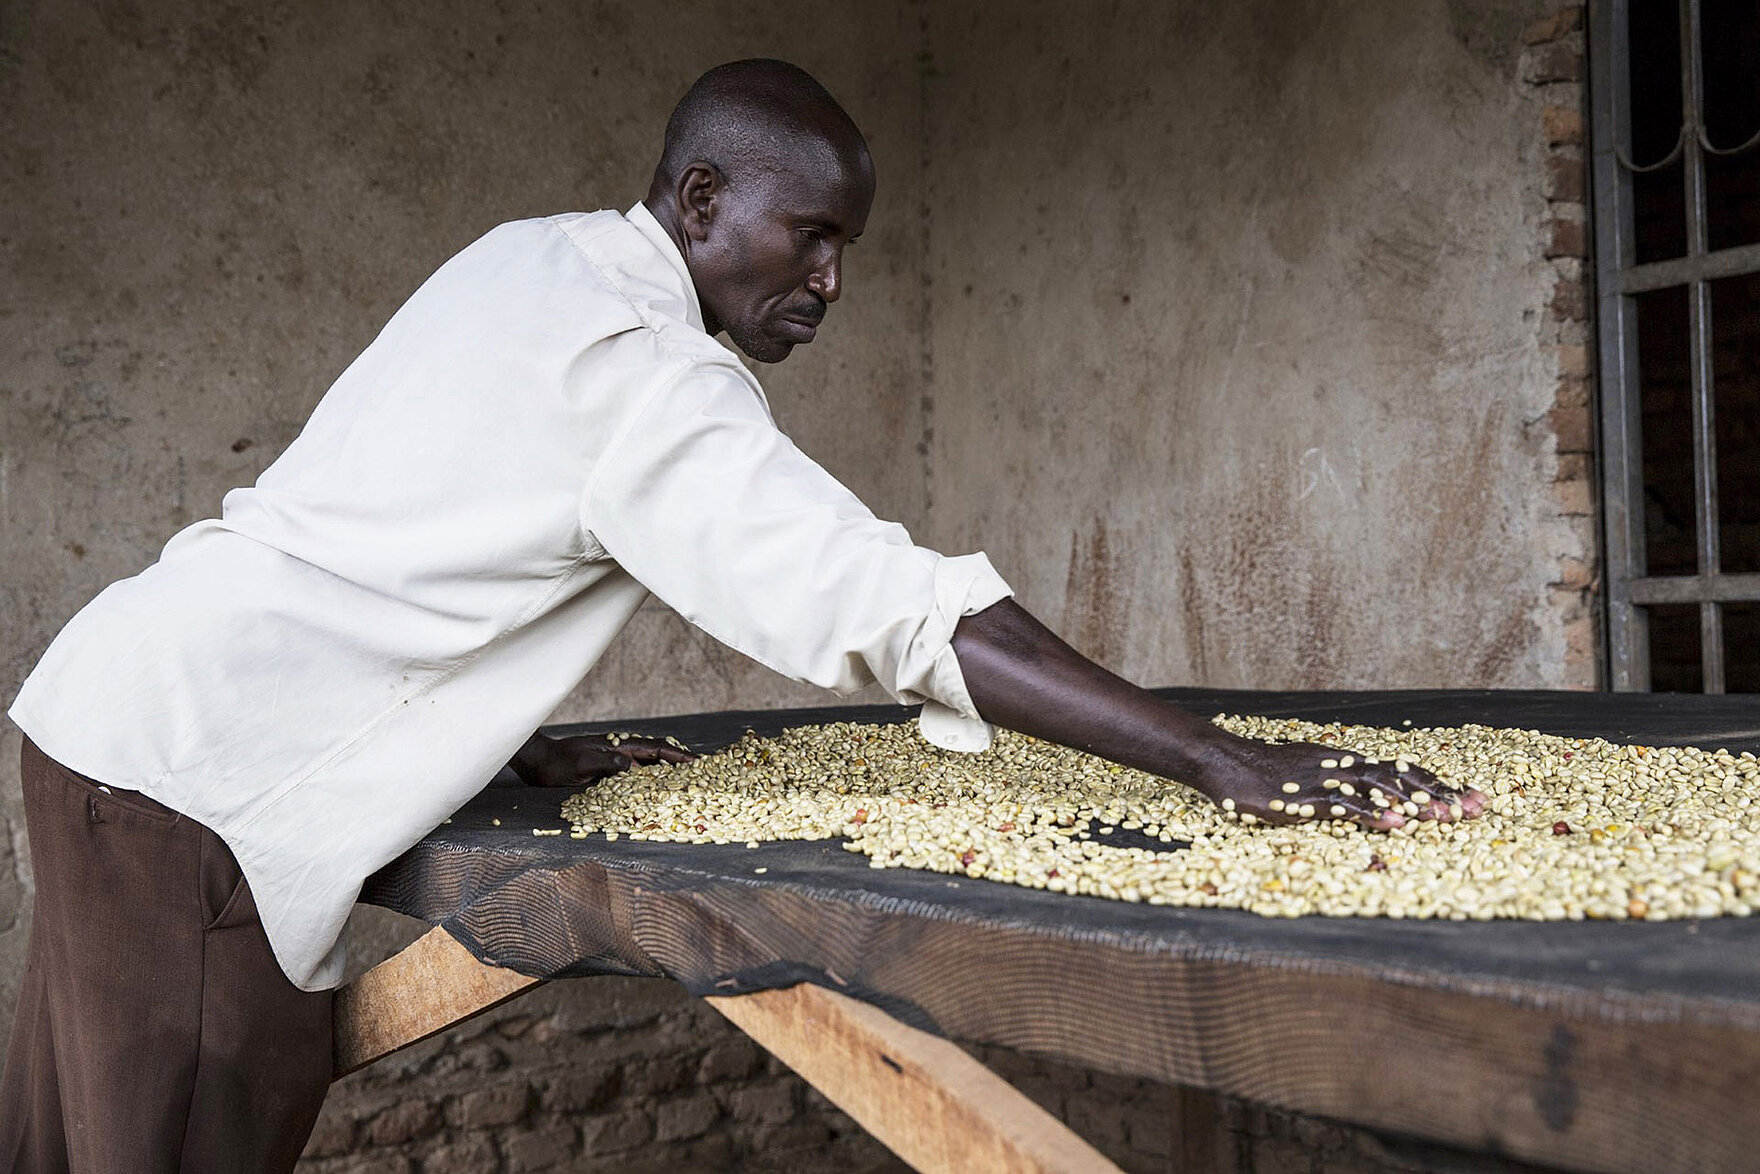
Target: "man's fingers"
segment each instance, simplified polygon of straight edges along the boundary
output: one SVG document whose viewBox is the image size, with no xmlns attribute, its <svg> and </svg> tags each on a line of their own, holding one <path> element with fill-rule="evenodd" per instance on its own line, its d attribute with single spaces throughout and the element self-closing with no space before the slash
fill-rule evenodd
<svg viewBox="0 0 1760 1174">
<path fill-rule="evenodd" d="M 1344 793 L 1342 789 L 1324 788 L 1315 793 L 1312 789 L 1292 793 L 1286 792 L 1266 802 L 1262 809 L 1249 805 L 1223 806 L 1227 811 L 1250 810 L 1256 818 L 1268 823 L 1279 825 L 1327 820 L 1348 820 L 1379 830 L 1399 826 L 1406 821 L 1397 810 L 1378 808 L 1362 790 L 1353 788 L 1353 793 Z"/>
<path fill-rule="evenodd" d="M 1388 801 L 1390 810 L 1409 818 L 1446 821 L 1476 815 L 1480 808 L 1476 803 L 1469 806 L 1465 796 L 1478 794 L 1465 791 L 1446 783 L 1425 769 L 1402 760 L 1391 763 L 1385 761 L 1365 765 L 1360 772 L 1361 784 L 1369 789 L 1371 796 L 1378 792 Z"/>
<path fill-rule="evenodd" d="M 675 764 L 687 763 L 695 760 L 696 755 L 688 750 L 657 739 L 641 738 L 623 738 L 618 745 L 618 749 L 627 753 L 636 761 L 644 764 L 660 762 Z"/>
<path fill-rule="evenodd" d="M 1342 795 L 1334 789 L 1317 798 L 1298 796 L 1294 809 L 1297 818 L 1292 822 L 1305 822 L 1325 820 L 1351 821 L 1376 830 L 1381 830 L 1402 825 L 1404 818 L 1390 809 L 1381 809 L 1360 794 L 1353 796 Z M 1285 805 L 1286 814 L 1291 811 L 1291 805 Z M 1302 814 L 1310 809 L 1313 815 Z"/>
<path fill-rule="evenodd" d="M 1343 796 L 1333 791 L 1325 803 L 1317 806 L 1316 817 L 1351 821 L 1374 830 L 1385 830 L 1403 825 L 1405 816 L 1389 808 L 1380 808 L 1360 793 L 1354 796 Z"/>
</svg>

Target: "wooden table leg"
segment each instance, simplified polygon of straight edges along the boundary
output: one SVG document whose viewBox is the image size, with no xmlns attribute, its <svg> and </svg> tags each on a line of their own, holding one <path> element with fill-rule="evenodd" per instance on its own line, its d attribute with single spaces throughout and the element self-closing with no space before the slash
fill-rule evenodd
<svg viewBox="0 0 1760 1174">
<path fill-rule="evenodd" d="M 333 1078 L 338 1078 L 492 1008 L 543 982 L 478 960 L 442 928 L 436 927 L 398 954 L 376 966 L 336 992 L 334 1008 Z"/>
<path fill-rule="evenodd" d="M 872 1006 L 816 985 L 802 984 L 791 988 L 708 998 L 710 1004 L 825 1094 L 903 1159 L 925 1174 L 981 1170 L 1022 1174 L 1117 1174 L 1118 1168 L 1051 1115 L 954 1044 L 901 1023 Z M 340 1077 L 501 1004 L 543 981 L 481 962 L 441 928 L 434 928 L 400 953 L 374 967 L 337 992 L 334 1019 L 334 1075 Z"/>
<path fill-rule="evenodd" d="M 905 1161 L 924 1173 L 988 1171 L 1046 1174 L 1118 1172 L 1116 1166 L 1042 1108 L 954 1044 L 899 1022 L 875 1007 L 822 987 L 803 984 L 790 988 L 707 998 L 709 1003 L 820 1090 Z"/>
</svg>

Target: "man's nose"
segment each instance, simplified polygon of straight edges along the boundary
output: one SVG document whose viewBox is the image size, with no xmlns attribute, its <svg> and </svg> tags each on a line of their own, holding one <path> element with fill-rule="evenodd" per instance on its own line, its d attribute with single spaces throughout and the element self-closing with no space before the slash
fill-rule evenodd
<svg viewBox="0 0 1760 1174">
<path fill-rule="evenodd" d="M 841 251 L 835 253 L 828 263 L 813 271 L 807 282 L 807 288 L 818 295 L 827 303 L 834 303 L 841 294 Z"/>
</svg>

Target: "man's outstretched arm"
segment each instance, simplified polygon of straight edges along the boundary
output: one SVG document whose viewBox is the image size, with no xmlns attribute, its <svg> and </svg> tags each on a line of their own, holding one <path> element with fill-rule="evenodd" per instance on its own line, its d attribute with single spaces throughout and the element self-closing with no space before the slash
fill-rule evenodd
<svg viewBox="0 0 1760 1174">
<path fill-rule="evenodd" d="M 1241 738 L 1126 681 L 1084 657 L 1009 598 L 959 621 L 952 642 L 970 695 L 979 713 L 992 723 L 1193 786 L 1225 808 L 1272 823 L 1308 818 L 1346 818 L 1379 829 L 1403 824 L 1402 804 L 1414 803 L 1420 818 L 1447 819 L 1479 815 L 1484 801 L 1479 792 L 1455 790 L 1415 765 L 1401 773 L 1396 762 L 1371 763 L 1341 748 L 1297 743 L 1276 745 Z M 1378 791 L 1388 806 L 1375 802 Z"/>
</svg>

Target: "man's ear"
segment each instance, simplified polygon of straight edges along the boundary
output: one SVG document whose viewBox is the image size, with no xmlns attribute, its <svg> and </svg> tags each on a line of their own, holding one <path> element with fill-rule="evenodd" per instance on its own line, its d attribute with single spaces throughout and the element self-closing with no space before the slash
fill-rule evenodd
<svg viewBox="0 0 1760 1174">
<path fill-rule="evenodd" d="M 690 240 L 699 242 L 705 239 L 717 211 L 717 202 L 726 187 L 724 177 L 712 163 L 696 162 L 684 168 L 675 190 L 678 218 L 683 231 Z"/>
</svg>

